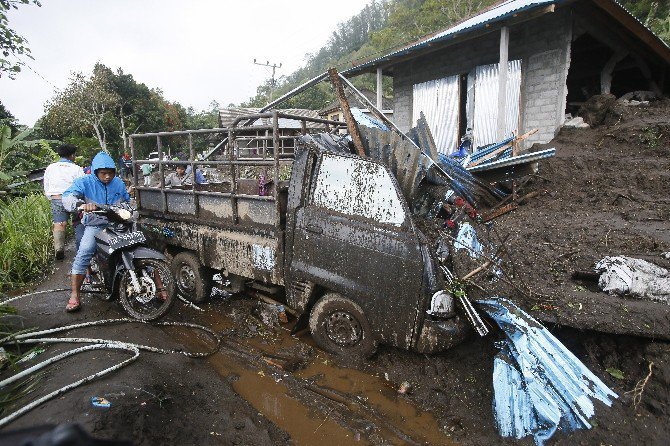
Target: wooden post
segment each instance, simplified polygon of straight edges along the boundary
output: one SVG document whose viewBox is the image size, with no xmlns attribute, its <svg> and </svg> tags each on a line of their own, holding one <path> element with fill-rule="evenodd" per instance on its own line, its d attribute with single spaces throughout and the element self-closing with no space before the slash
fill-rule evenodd
<svg viewBox="0 0 670 446">
<path fill-rule="evenodd" d="M 377 68 L 376 85 L 376 90 L 377 98 L 376 105 L 379 110 L 383 112 L 383 96 L 382 73 L 382 68 Z"/>
<path fill-rule="evenodd" d="M 328 72 L 330 79 L 341 106 L 349 134 L 351 135 L 354 145 L 359 156 L 366 157 L 361 137 L 354 119 L 341 82 L 337 70 L 334 68 L 330 68 Z"/>
<path fill-rule="evenodd" d="M 497 126 L 497 141 L 503 140 L 505 136 L 506 118 L 506 100 L 508 73 L 509 27 L 502 27 L 500 31 L 500 45 L 499 68 L 499 79 Z"/>
</svg>

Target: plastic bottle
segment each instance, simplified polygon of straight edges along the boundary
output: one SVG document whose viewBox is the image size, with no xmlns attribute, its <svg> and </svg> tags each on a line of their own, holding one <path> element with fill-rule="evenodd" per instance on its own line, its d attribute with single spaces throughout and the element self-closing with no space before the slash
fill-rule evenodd
<svg viewBox="0 0 670 446">
<path fill-rule="evenodd" d="M 278 308 L 278 318 L 281 324 L 282 322 L 283 324 L 288 323 L 288 318 L 285 311 L 285 307 L 283 305 L 279 305 Z"/>
</svg>

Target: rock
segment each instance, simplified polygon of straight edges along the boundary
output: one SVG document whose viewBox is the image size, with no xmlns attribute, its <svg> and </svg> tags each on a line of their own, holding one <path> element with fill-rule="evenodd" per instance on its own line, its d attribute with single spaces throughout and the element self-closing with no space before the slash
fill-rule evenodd
<svg viewBox="0 0 670 446">
<path fill-rule="evenodd" d="M 611 94 L 607 94 L 603 95 L 595 95 L 590 98 L 583 104 L 578 113 L 586 123 L 593 127 L 595 127 L 603 123 L 616 102 L 616 97 Z"/>
<path fill-rule="evenodd" d="M 590 128 L 590 125 L 584 122 L 584 119 L 581 117 L 576 117 L 569 120 L 568 120 L 564 123 L 564 127 L 569 128 Z"/>
<path fill-rule="evenodd" d="M 624 101 L 647 102 L 660 99 L 658 95 L 652 91 L 645 91 L 639 90 L 641 91 L 633 91 L 625 94 L 620 97 L 618 101 Z"/>
</svg>

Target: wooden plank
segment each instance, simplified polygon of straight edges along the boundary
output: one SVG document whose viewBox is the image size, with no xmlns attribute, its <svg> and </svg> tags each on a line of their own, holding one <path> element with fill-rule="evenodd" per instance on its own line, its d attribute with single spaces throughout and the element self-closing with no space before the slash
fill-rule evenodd
<svg viewBox="0 0 670 446">
<path fill-rule="evenodd" d="M 473 167 L 478 165 L 484 163 L 484 162 L 496 157 L 503 152 L 509 148 L 512 147 L 512 142 L 509 143 L 504 145 L 495 150 L 488 154 L 482 157 L 476 161 L 472 163 L 468 164 L 467 168 L 468 167 Z"/>
<path fill-rule="evenodd" d="M 515 203 L 511 203 L 500 208 L 486 214 L 482 218 L 482 222 L 487 222 L 499 217 L 518 208 L 520 206 Z"/>
<path fill-rule="evenodd" d="M 354 119 L 338 73 L 335 68 L 329 68 L 328 73 L 329 77 L 341 106 L 349 134 L 351 135 L 355 148 L 359 156 L 365 158 L 366 156 L 360 133 L 359 132 L 357 125 Z"/>
</svg>

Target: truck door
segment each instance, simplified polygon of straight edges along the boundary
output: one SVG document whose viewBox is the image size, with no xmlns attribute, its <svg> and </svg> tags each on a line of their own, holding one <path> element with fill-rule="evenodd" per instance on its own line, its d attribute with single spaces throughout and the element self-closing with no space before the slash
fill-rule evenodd
<svg viewBox="0 0 670 446">
<path fill-rule="evenodd" d="M 296 210 L 295 231 L 293 241 L 293 255 L 289 271 L 293 277 L 310 280 L 357 302 L 364 311 L 375 333 L 385 342 L 403 348 L 409 348 L 418 310 L 423 268 L 418 238 L 413 230 L 406 203 L 400 194 L 395 180 L 383 165 L 351 156 L 324 153 L 321 158 L 303 207 Z"/>
</svg>

